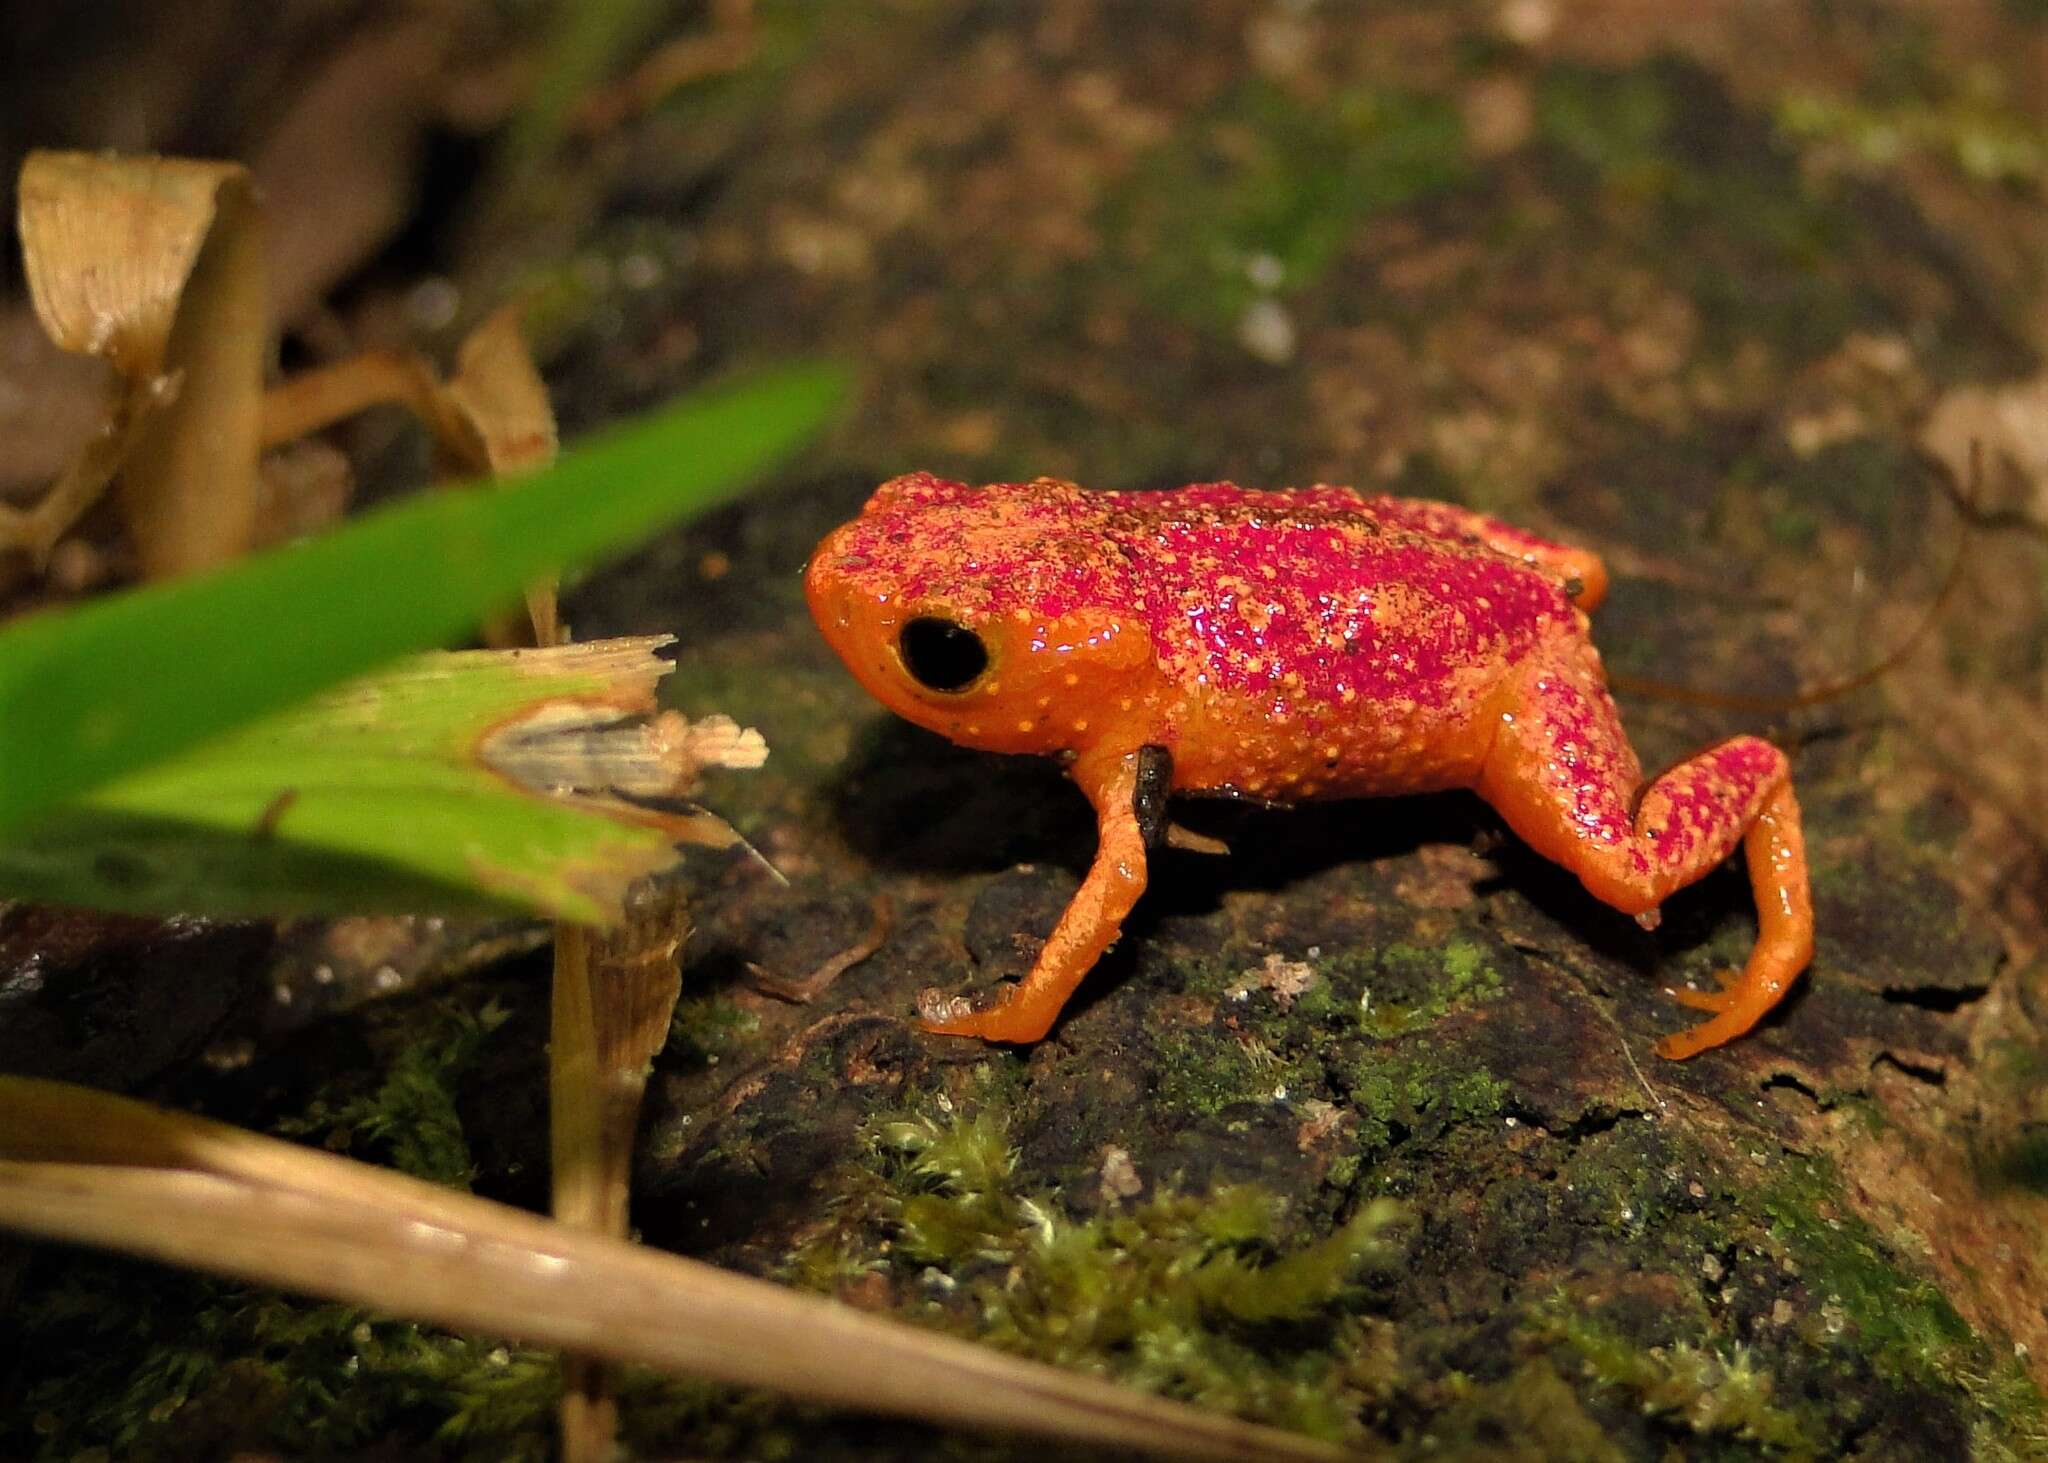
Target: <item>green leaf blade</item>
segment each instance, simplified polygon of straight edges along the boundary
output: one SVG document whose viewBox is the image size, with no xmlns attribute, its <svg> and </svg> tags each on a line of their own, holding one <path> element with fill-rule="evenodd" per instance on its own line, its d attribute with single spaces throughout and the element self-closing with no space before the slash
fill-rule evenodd
<svg viewBox="0 0 2048 1463">
<path fill-rule="evenodd" d="M 219 573 L 114 595 L 81 607 L 34 617 L 0 632 L 0 830 L 15 826 L 104 782 L 397 656 L 459 636 L 538 577 L 619 549 L 666 521 L 710 507 L 792 451 L 822 423 L 844 392 L 844 374 L 832 366 L 786 367 L 698 395 L 651 420 L 583 441 L 550 468 L 485 491 L 432 492 L 367 515 L 319 539 L 260 555 Z"/>
<path fill-rule="evenodd" d="M 0 892 L 55 903 L 151 914 L 198 910 L 224 914 L 539 913 L 593 924 L 612 919 L 628 883 L 674 863 L 673 842 L 685 822 L 608 800 L 545 795 L 510 779 L 482 749 L 495 730 L 549 708 L 587 721 L 586 743 L 631 760 L 641 747 L 624 713 L 652 711 L 654 685 L 667 668 L 652 640 L 593 642 L 550 651 L 441 653 L 411 659 L 139 769 L 0 836 Z M 650 753 L 643 764 L 664 773 L 672 769 Z M 563 775 L 574 782 L 574 750 Z"/>
</svg>

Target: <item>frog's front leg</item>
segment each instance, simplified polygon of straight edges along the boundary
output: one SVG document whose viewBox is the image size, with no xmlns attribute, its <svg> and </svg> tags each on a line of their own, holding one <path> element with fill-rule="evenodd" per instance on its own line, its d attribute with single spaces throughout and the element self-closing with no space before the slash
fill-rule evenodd
<svg viewBox="0 0 2048 1463">
<path fill-rule="evenodd" d="M 1657 1052 L 1681 1060 L 1740 1036 L 1781 1000 L 1812 957 L 1813 922 L 1800 815 L 1783 752 L 1756 737 L 1739 737 L 1705 750 L 1645 785 L 1591 647 L 1574 643 L 1537 658 L 1505 689 L 1495 710 L 1500 722 L 1477 789 L 1527 843 L 1576 874 L 1593 895 L 1626 913 L 1649 917 L 1669 894 L 1700 879 L 1743 843 L 1759 919 L 1759 936 L 1742 973 L 1723 976 L 1718 992 L 1671 991 L 1676 1000 L 1713 1013 L 1712 1019 L 1659 1041 Z"/>
<path fill-rule="evenodd" d="M 1025 979 L 988 1010 L 973 1012 L 965 999 L 930 990 L 920 996 L 921 1025 L 930 1032 L 1020 1043 L 1037 1041 L 1047 1033 L 1077 985 L 1117 937 L 1123 921 L 1147 885 L 1147 823 L 1153 816 L 1158 748 L 1149 748 L 1118 755 L 1097 754 L 1079 759 L 1069 772 L 1098 812 L 1099 846 L 1090 870 Z"/>
</svg>

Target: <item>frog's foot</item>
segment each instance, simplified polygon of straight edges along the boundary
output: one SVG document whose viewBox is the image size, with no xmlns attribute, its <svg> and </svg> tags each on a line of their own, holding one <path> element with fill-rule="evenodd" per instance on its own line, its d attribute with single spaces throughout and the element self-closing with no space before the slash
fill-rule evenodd
<svg viewBox="0 0 2048 1463">
<path fill-rule="evenodd" d="M 933 987 L 921 991 L 917 1001 L 921 1029 L 935 1034 L 974 1037 L 987 1041 L 1011 1043 L 1032 1043 L 1044 1038 L 1059 1010 L 1057 1002 L 1048 1010 L 1035 1009 L 1034 1004 L 1016 999 L 1017 987 L 1008 987 L 993 1006 L 978 1011 L 966 997 L 950 996 Z"/>
<path fill-rule="evenodd" d="M 1712 1019 L 1660 1039 L 1653 1048 L 1660 1057 L 1682 1061 L 1747 1033 L 1782 998 L 1787 982 L 1766 977 L 1760 978 L 1733 971 L 1723 971 L 1717 976 L 1718 990 L 1702 991 L 1681 987 L 1666 987 L 1665 994 L 1681 1004 L 1714 1014 Z"/>
<path fill-rule="evenodd" d="M 1682 1005 L 1713 1013 L 1728 1011 L 1740 996 L 1741 973 L 1729 968 L 1715 973 L 1717 990 L 1703 991 L 1687 987 L 1665 987 L 1664 994 Z"/>
</svg>

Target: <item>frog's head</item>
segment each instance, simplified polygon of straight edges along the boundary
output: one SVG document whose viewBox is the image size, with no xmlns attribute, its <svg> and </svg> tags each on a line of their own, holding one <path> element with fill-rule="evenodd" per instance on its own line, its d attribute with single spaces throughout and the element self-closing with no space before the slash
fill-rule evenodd
<svg viewBox="0 0 2048 1463">
<path fill-rule="evenodd" d="M 870 693 L 899 715 L 964 745 L 1011 752 L 1079 751 L 1095 743 L 1146 703 L 1153 670 L 1149 636 L 1137 615 L 1129 565 L 1096 524 L 1088 496 L 1070 484 L 1049 480 L 975 488 L 920 472 L 884 483 L 857 518 L 829 535 L 812 557 L 805 580 L 809 605 L 829 643 Z"/>
</svg>

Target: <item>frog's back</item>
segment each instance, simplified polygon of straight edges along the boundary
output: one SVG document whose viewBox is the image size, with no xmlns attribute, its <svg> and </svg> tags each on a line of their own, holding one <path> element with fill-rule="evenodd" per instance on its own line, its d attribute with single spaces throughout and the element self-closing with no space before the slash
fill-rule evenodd
<svg viewBox="0 0 2048 1463">
<path fill-rule="evenodd" d="M 1100 530 L 1124 555 L 1163 672 L 1183 692 L 1182 781 L 1189 786 L 1222 785 L 1267 796 L 1344 795 L 1460 781 L 1479 702 L 1538 641 L 1579 621 L 1557 576 L 1451 530 L 1461 510 L 1327 487 L 1265 493 L 1211 483 L 1163 493 L 1093 494 Z"/>
</svg>

